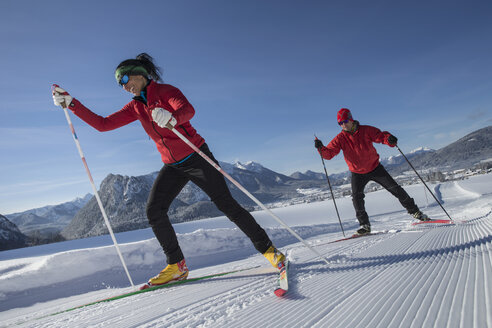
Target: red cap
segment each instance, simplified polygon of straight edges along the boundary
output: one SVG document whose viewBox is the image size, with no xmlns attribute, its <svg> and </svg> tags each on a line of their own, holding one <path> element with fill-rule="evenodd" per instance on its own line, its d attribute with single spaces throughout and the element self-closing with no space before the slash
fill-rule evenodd
<svg viewBox="0 0 492 328">
<path fill-rule="evenodd" d="M 337 116 L 337 122 L 339 123 L 345 120 L 348 120 L 353 121 L 352 115 L 349 109 L 346 108 L 342 108 L 338 111 Z"/>
</svg>

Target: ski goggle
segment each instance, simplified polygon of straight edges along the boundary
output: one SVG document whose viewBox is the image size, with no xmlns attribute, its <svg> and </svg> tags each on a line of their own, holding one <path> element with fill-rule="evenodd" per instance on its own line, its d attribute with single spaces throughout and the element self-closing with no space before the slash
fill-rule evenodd
<svg viewBox="0 0 492 328">
<path fill-rule="evenodd" d="M 345 119 L 347 120 L 344 120 L 337 123 L 341 126 L 343 124 L 345 124 L 349 122 L 349 119 Z"/>
<path fill-rule="evenodd" d="M 129 80 L 129 76 L 126 74 L 124 75 L 123 75 L 121 79 L 119 81 L 120 86 L 123 86 L 127 84 Z"/>
<path fill-rule="evenodd" d="M 141 75 L 147 77 L 149 75 L 147 71 L 144 67 L 135 65 L 130 65 L 128 66 L 124 66 L 117 69 L 115 73 L 115 78 L 119 85 L 122 86 L 128 83 L 129 81 L 129 76 L 136 75 Z"/>
</svg>

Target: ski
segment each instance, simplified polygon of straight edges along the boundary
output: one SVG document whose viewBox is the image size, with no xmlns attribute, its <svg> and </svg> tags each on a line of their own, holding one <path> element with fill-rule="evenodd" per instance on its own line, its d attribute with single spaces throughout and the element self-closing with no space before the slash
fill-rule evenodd
<svg viewBox="0 0 492 328">
<path fill-rule="evenodd" d="M 423 224 L 431 224 L 429 223 L 438 224 L 453 224 L 455 223 L 451 220 L 445 219 L 436 219 L 438 220 L 430 219 L 432 220 L 423 221 L 413 222 L 412 224 L 413 226 Z"/>
<path fill-rule="evenodd" d="M 101 303 L 108 302 L 124 298 L 143 293 L 154 291 L 160 289 L 169 288 L 184 284 L 200 281 L 211 279 L 223 276 L 246 271 L 254 269 L 259 268 L 259 265 L 254 267 L 248 268 L 230 271 L 207 275 L 198 277 L 190 278 L 183 280 L 175 281 L 165 284 L 143 288 L 138 290 L 125 293 L 96 301 L 81 305 L 51 314 L 46 316 L 52 316 L 82 308 Z"/>
<path fill-rule="evenodd" d="M 289 262 L 290 261 L 286 260 L 279 264 L 279 275 L 277 283 L 277 287 L 274 292 L 275 295 L 279 297 L 283 297 L 288 291 L 288 272 Z"/>
<path fill-rule="evenodd" d="M 366 234 L 358 235 L 360 234 L 354 234 L 351 236 L 335 240 L 325 243 L 317 245 L 317 246 L 322 245 L 324 245 L 339 242 L 357 238 L 368 236 L 372 236 L 377 235 L 389 233 L 391 231 L 385 230 L 383 231 L 376 231 Z M 397 230 L 393 232 L 397 232 L 400 230 Z"/>
</svg>

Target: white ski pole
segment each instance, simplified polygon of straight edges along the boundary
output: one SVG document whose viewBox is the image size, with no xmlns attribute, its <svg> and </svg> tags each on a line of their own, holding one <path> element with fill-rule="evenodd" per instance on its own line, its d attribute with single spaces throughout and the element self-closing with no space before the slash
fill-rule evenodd
<svg viewBox="0 0 492 328">
<path fill-rule="evenodd" d="M 178 131 L 174 128 L 171 130 L 182 140 L 196 152 L 201 156 L 210 164 L 222 174 L 231 182 L 251 199 L 266 212 L 270 215 L 286 229 L 295 237 L 305 245 L 309 249 L 321 259 L 328 264 L 330 264 L 326 258 L 325 258 L 304 240 L 284 222 L 248 191 L 217 164 L 205 154 L 196 146 L 192 143 Z"/>
<path fill-rule="evenodd" d="M 93 190 L 98 204 L 104 219 L 106 225 L 110 234 L 115 247 L 128 278 L 132 287 L 135 287 L 128 270 L 114 234 L 105 210 L 94 182 L 90 171 L 83 153 L 77 136 L 75 131 L 67 109 L 67 104 L 63 104 L 62 107 L 64 111 L 67 121 L 72 133 L 72 135 L 76 145 L 85 168 L 91 184 Z M 55 84 L 52 87 L 52 92 L 55 93 L 55 88 L 59 86 Z"/>
</svg>

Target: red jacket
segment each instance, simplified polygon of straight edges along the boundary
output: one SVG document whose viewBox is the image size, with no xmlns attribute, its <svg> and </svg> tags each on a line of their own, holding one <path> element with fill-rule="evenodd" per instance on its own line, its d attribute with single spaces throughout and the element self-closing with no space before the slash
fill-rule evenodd
<svg viewBox="0 0 492 328">
<path fill-rule="evenodd" d="M 342 150 L 350 171 L 355 173 L 362 174 L 368 173 L 374 170 L 379 164 L 379 156 L 373 145 L 374 142 L 387 144 L 391 147 L 395 147 L 388 144 L 388 138 L 391 134 L 386 131 L 382 132 L 377 128 L 365 125 L 360 125 L 355 121 L 358 126 L 355 132 L 352 133 L 344 131 L 340 132 L 326 147 L 322 147 L 319 151 L 322 157 L 329 160 L 338 154 Z"/>
<path fill-rule="evenodd" d="M 166 128 L 160 128 L 152 119 L 151 113 L 153 109 L 158 107 L 163 108 L 169 111 L 177 121 L 175 128 L 191 141 L 195 145 L 199 147 L 204 144 L 205 140 L 199 135 L 188 121 L 194 116 L 195 110 L 179 89 L 167 84 L 161 84 L 151 81 L 147 88 L 147 105 L 140 101 L 134 99 L 123 107 L 120 111 L 114 113 L 106 117 L 99 116 L 88 109 L 77 100 L 73 98 L 70 108 L 75 114 L 87 123 L 99 131 L 107 131 L 119 128 L 132 122 L 139 120 L 147 134 L 152 138 L 155 143 L 164 163 L 172 164 L 179 161 L 194 152 L 194 151 L 170 130 Z"/>
</svg>

